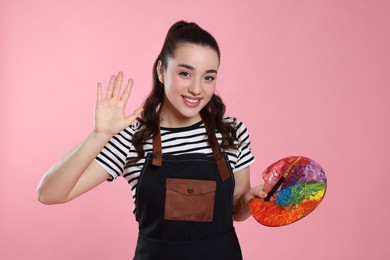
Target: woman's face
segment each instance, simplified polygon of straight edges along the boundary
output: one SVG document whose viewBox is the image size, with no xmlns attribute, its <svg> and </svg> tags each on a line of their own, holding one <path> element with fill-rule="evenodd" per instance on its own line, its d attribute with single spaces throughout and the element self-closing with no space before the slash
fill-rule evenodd
<svg viewBox="0 0 390 260">
<path fill-rule="evenodd" d="M 165 98 L 160 110 L 161 126 L 176 127 L 188 126 L 201 120 L 199 112 L 210 100 L 214 93 L 216 85 L 217 72 L 219 65 L 219 59 L 216 51 L 211 48 L 193 44 L 184 43 L 177 46 L 174 56 L 167 59 L 167 68 L 163 68 L 161 61 L 157 68 L 159 79 L 164 85 L 165 93 Z"/>
</svg>

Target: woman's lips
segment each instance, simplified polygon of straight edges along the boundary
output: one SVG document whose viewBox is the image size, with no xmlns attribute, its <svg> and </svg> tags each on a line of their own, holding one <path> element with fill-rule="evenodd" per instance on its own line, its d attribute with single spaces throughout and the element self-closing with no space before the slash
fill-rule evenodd
<svg viewBox="0 0 390 260">
<path fill-rule="evenodd" d="M 190 97 L 183 96 L 183 101 L 186 106 L 193 108 L 197 107 L 199 105 L 202 98 L 198 98 Z"/>
</svg>

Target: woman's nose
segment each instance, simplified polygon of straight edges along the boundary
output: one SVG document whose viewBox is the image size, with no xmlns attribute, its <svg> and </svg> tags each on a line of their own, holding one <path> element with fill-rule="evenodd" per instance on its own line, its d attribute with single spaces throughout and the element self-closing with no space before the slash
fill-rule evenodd
<svg viewBox="0 0 390 260">
<path fill-rule="evenodd" d="M 200 94 L 201 92 L 201 82 L 198 81 L 198 80 L 194 80 L 196 81 L 193 81 L 191 85 L 189 86 L 188 90 L 191 94 L 195 96 Z"/>
</svg>

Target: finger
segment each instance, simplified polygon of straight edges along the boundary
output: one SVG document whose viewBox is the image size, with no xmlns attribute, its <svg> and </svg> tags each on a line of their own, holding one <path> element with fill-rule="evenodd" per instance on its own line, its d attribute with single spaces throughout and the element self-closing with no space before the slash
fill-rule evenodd
<svg viewBox="0 0 390 260">
<path fill-rule="evenodd" d="M 257 196 L 263 199 L 267 197 L 268 194 L 262 190 L 258 192 Z"/>
<path fill-rule="evenodd" d="M 118 99 L 120 92 L 123 78 L 123 74 L 122 72 L 118 72 L 115 82 L 114 87 L 113 94 L 113 98 Z"/>
<path fill-rule="evenodd" d="M 128 122 L 128 124 L 130 124 L 140 116 L 143 111 L 143 109 L 144 108 L 140 107 L 138 108 L 131 114 L 126 118 Z"/>
<path fill-rule="evenodd" d="M 133 79 L 129 79 L 125 89 L 122 94 L 121 98 L 120 99 L 123 103 L 124 106 L 127 102 L 130 96 L 132 90 L 133 84 Z"/>
<path fill-rule="evenodd" d="M 99 82 L 97 86 L 97 102 L 100 102 L 102 99 L 102 84 Z"/>
<path fill-rule="evenodd" d="M 272 184 L 266 183 L 265 183 L 262 190 L 267 193 L 272 190 L 273 186 Z"/>
<path fill-rule="evenodd" d="M 115 74 L 114 76 L 113 74 L 110 79 L 109 85 L 108 85 L 106 93 L 106 99 L 110 99 L 112 96 L 114 86 L 116 78 Z"/>
<path fill-rule="evenodd" d="M 266 198 L 267 197 L 267 193 L 264 189 L 264 186 L 266 185 L 260 185 L 256 187 L 255 187 L 250 190 L 250 194 L 254 197 Z"/>
</svg>

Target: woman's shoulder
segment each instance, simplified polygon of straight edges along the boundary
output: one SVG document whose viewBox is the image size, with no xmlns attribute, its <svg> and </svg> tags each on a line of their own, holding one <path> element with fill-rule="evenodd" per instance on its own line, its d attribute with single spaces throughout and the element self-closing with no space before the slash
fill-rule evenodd
<svg viewBox="0 0 390 260">
<path fill-rule="evenodd" d="M 235 117 L 225 116 L 223 119 L 225 122 L 233 124 L 235 128 L 236 132 L 236 137 L 237 137 L 239 141 L 244 143 L 249 142 L 250 137 L 249 136 L 249 132 L 246 126 L 242 121 Z"/>
<path fill-rule="evenodd" d="M 127 139 L 131 140 L 134 133 L 138 131 L 143 127 L 143 123 L 138 121 L 135 121 L 127 127 L 117 134 L 117 136 L 121 136 Z"/>
<path fill-rule="evenodd" d="M 246 128 L 243 122 L 237 118 L 235 117 L 228 116 L 224 116 L 223 118 L 223 122 L 233 124 L 237 130 L 242 129 L 246 129 Z"/>
<path fill-rule="evenodd" d="M 126 128 L 130 131 L 135 132 L 139 130 L 143 127 L 143 123 L 140 121 L 136 121 L 134 122 Z"/>
</svg>

